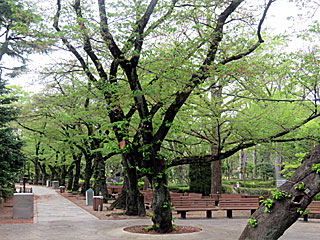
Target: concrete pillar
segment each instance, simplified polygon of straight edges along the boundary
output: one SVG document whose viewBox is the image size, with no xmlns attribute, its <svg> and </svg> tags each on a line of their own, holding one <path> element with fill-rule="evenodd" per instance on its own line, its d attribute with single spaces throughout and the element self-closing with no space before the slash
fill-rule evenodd
<svg viewBox="0 0 320 240">
<path fill-rule="evenodd" d="M 33 216 L 33 208 L 34 194 L 32 193 L 14 193 L 13 210 L 13 218 L 32 218 Z"/>
</svg>

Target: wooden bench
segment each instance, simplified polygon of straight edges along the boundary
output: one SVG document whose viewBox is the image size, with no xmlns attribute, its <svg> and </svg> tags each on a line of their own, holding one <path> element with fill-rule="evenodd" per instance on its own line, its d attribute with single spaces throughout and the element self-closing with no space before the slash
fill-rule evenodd
<svg viewBox="0 0 320 240">
<path fill-rule="evenodd" d="M 184 193 L 182 193 L 170 192 L 170 196 L 171 200 L 173 198 L 181 198 L 179 197 L 184 196 Z"/>
<path fill-rule="evenodd" d="M 190 194 L 186 195 L 187 196 L 190 198 L 197 198 L 201 199 L 202 198 L 202 194 L 200 193 L 188 193 Z"/>
<path fill-rule="evenodd" d="M 116 198 L 122 191 L 123 187 L 122 185 L 109 185 L 107 186 L 108 194 Z"/>
<path fill-rule="evenodd" d="M 311 211 L 308 213 L 313 214 L 320 214 L 320 201 L 312 201 L 309 205 L 306 210 L 309 211 L 307 210 Z M 306 222 L 308 222 L 308 214 L 304 214 L 306 215 L 303 215 L 305 223 Z"/>
<path fill-rule="evenodd" d="M 111 191 L 112 194 L 118 194 L 122 192 L 122 190 L 123 186 L 119 185 L 111 185 L 107 186 L 107 189 Z"/>
<path fill-rule="evenodd" d="M 183 196 L 179 198 L 173 198 L 172 201 L 172 205 L 177 213 L 181 213 L 181 218 L 185 219 L 186 217 L 186 213 L 190 211 L 206 211 L 206 215 L 208 219 L 212 217 L 212 211 L 216 211 L 220 209 L 215 205 L 215 200 L 210 198 L 192 198 L 188 196 Z"/>
<path fill-rule="evenodd" d="M 245 195 L 241 194 L 219 194 L 219 200 L 221 198 L 225 198 L 223 199 L 228 198 L 233 198 L 231 199 L 238 198 L 236 199 L 241 198 Z"/>
<path fill-rule="evenodd" d="M 227 216 L 228 218 L 232 218 L 232 210 L 251 210 L 251 213 L 252 215 L 259 206 L 259 198 L 220 198 L 219 201 L 219 209 L 228 211 L 227 212 Z"/>
<path fill-rule="evenodd" d="M 209 197 L 213 199 L 215 199 L 216 203 L 216 205 L 217 207 L 219 203 L 219 199 L 221 198 L 225 199 L 228 198 L 233 198 L 231 199 L 238 198 L 236 199 L 241 198 L 245 196 L 241 194 L 209 194 Z"/>
</svg>

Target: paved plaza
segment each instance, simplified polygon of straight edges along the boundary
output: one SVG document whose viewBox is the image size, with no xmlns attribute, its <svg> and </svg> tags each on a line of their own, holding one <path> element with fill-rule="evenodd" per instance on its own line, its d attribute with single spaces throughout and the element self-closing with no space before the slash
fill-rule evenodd
<svg viewBox="0 0 320 240">
<path fill-rule="evenodd" d="M 204 239 L 217 240 L 226 240 L 237 239 L 248 221 L 247 217 L 237 217 L 230 219 L 223 217 L 208 219 L 203 218 L 177 219 L 174 224 L 181 225 L 198 227 L 204 230 L 198 233 L 171 235 L 154 235 L 134 234 L 123 231 L 124 227 L 139 225 L 150 225 L 151 221 L 147 219 L 109 220 L 100 220 L 60 195 L 54 189 L 38 186 L 33 186 L 33 190 L 36 197 L 34 204 L 34 224 L 0 224 L 0 240 L 7 240 L 85 240 L 113 240 L 124 239 L 128 240 L 135 239 L 149 239 L 200 240 Z M 299 220 L 279 239 L 283 240 L 320 240 L 320 220 L 311 219 L 308 223 Z"/>
</svg>

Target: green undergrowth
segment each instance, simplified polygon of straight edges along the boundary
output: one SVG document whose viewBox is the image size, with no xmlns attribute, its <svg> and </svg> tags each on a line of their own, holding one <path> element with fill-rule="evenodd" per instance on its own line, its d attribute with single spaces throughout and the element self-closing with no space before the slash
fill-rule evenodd
<svg viewBox="0 0 320 240">
<path fill-rule="evenodd" d="M 9 199 L 13 196 L 14 190 L 11 188 L 0 188 L 0 197 L 2 197 L 5 201 Z"/>
<path fill-rule="evenodd" d="M 231 181 L 223 180 L 222 183 L 227 185 L 231 185 L 236 186 L 238 182 L 239 183 L 241 187 L 248 188 L 272 188 L 276 187 L 276 181 L 274 180 L 265 181 L 261 180 L 249 180 L 245 181 L 233 180 Z"/>
<path fill-rule="evenodd" d="M 241 187 L 237 189 L 237 192 L 241 194 L 256 195 L 267 195 L 267 196 L 271 195 L 272 190 L 273 191 L 275 191 L 278 189 L 276 188 L 245 188 Z"/>
</svg>

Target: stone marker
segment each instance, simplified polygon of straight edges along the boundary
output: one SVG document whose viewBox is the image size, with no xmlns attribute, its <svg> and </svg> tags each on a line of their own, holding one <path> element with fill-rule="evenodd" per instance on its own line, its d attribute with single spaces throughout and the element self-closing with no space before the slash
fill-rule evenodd
<svg viewBox="0 0 320 240">
<path fill-rule="evenodd" d="M 90 187 L 86 192 L 86 205 L 89 206 L 93 205 L 93 200 L 94 192 Z"/>
<path fill-rule="evenodd" d="M 52 181 L 52 188 L 57 189 L 59 188 L 59 181 Z"/>
<path fill-rule="evenodd" d="M 277 188 L 278 188 L 282 185 L 288 180 L 284 179 L 278 179 L 277 178 L 276 183 Z"/>
<path fill-rule="evenodd" d="M 103 209 L 103 196 L 93 196 L 93 210 L 96 211 L 102 211 Z"/>
<path fill-rule="evenodd" d="M 51 181 L 49 180 L 47 180 L 46 183 L 46 187 L 50 187 L 50 185 Z"/>
<path fill-rule="evenodd" d="M 33 208 L 34 194 L 32 193 L 14 193 L 13 210 L 13 218 L 32 218 L 33 216 Z"/>
</svg>

